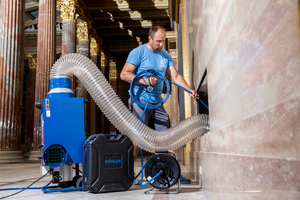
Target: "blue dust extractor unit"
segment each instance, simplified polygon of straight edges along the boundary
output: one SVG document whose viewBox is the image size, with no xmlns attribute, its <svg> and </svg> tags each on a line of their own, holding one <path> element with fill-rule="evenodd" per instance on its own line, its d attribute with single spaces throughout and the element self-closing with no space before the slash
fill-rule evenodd
<svg viewBox="0 0 300 200">
<path fill-rule="evenodd" d="M 82 163 L 83 157 L 83 145 L 85 141 L 84 114 L 84 102 L 83 98 L 74 98 L 74 94 L 71 88 L 71 77 L 65 75 L 50 76 L 50 90 L 47 97 L 43 99 L 40 106 L 41 110 L 40 124 L 41 122 L 40 132 L 42 167 L 47 169 L 51 168 L 54 169 L 53 176 L 53 182 L 58 183 L 60 187 L 67 187 L 71 186 L 73 181 L 72 164 L 77 164 Z"/>
<path fill-rule="evenodd" d="M 74 186 L 76 190 L 88 190 L 94 193 L 121 191 L 128 190 L 132 185 L 134 177 L 133 144 L 129 137 L 121 134 L 116 136 L 99 134 L 91 136 L 85 142 L 84 113 L 84 98 L 75 98 L 71 86 L 71 77 L 66 75 L 50 75 L 50 90 L 46 98 L 44 98 L 38 107 L 41 109 L 40 122 L 40 131 L 42 170 L 45 172 L 51 170 L 53 183 L 58 183 L 58 187 L 69 187 Z M 167 189 L 177 183 L 180 175 L 180 167 L 176 159 L 168 155 L 160 154 L 156 154 L 150 158 L 145 166 L 145 172 L 148 181 L 143 187 L 149 183 L 154 187 L 160 189 Z M 49 192 L 68 191 L 73 190 L 71 188 L 54 190 L 43 189 L 44 192 Z M 83 172 L 82 176 L 79 175 L 79 164 L 83 165 Z M 75 164 L 76 174 L 77 175 L 73 176 L 73 164 Z M 164 150 L 156 153 L 171 153 Z M 179 192 L 179 183 L 177 192 Z"/>
</svg>

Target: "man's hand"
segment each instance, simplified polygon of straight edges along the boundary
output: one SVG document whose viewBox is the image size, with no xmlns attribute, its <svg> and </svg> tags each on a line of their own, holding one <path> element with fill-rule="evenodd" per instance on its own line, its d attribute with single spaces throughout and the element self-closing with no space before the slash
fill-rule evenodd
<svg viewBox="0 0 300 200">
<path fill-rule="evenodd" d="M 148 79 L 151 86 L 155 86 L 157 82 L 157 78 L 151 77 L 148 78 Z"/>
<path fill-rule="evenodd" d="M 141 83 L 149 86 L 150 85 L 154 87 L 155 86 L 157 82 L 157 78 L 153 77 L 149 77 L 147 80 L 147 78 L 143 78 L 139 79 L 139 83 Z"/>
<path fill-rule="evenodd" d="M 193 98 L 199 99 L 200 98 L 198 93 L 194 90 L 191 90 L 191 92 L 193 92 L 188 94 Z"/>
</svg>

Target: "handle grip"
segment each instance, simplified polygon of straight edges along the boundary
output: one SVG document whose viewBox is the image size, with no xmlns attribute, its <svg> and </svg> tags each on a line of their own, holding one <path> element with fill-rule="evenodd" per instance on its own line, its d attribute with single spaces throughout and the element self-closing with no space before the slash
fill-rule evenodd
<svg viewBox="0 0 300 200">
<path fill-rule="evenodd" d="M 157 150 L 154 152 L 159 153 L 171 153 L 167 150 Z"/>
</svg>

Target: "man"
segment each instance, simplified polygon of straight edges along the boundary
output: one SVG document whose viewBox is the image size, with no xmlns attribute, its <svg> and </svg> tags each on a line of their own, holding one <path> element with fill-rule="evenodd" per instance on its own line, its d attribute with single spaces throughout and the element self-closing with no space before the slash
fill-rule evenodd
<svg viewBox="0 0 300 200">
<path fill-rule="evenodd" d="M 153 69 L 165 75 L 166 70 L 168 72 L 175 83 L 187 89 L 192 92 L 191 97 L 195 98 L 199 98 L 199 95 L 193 90 L 189 86 L 184 79 L 175 68 L 173 59 L 167 51 L 163 49 L 166 38 L 166 30 L 161 26 L 155 26 L 150 29 L 148 39 L 149 39 L 148 43 L 138 47 L 132 50 L 129 55 L 120 75 L 121 79 L 129 83 L 130 83 L 137 73 L 149 69 Z M 158 82 L 156 78 L 150 76 L 149 79 L 141 78 L 135 83 L 137 88 L 134 89 L 135 95 L 140 101 L 146 103 L 149 98 L 149 93 L 145 92 L 137 92 L 146 88 L 138 84 L 146 85 L 150 84 L 154 89 L 150 101 L 151 104 L 158 104 L 162 99 L 161 94 L 162 92 L 163 82 Z M 163 106 L 161 106 L 155 109 L 147 109 L 143 117 L 142 122 L 147 125 L 150 119 L 154 121 L 155 130 L 162 131 L 169 128 L 169 118 Z M 138 119 L 140 119 L 144 110 L 135 103 L 132 98 L 129 98 L 128 104 L 131 111 Z M 134 144 L 134 162 L 139 154 L 139 147 Z M 182 177 L 179 180 L 183 183 L 190 183 L 190 180 Z M 136 179 L 133 183 L 138 183 Z"/>
</svg>

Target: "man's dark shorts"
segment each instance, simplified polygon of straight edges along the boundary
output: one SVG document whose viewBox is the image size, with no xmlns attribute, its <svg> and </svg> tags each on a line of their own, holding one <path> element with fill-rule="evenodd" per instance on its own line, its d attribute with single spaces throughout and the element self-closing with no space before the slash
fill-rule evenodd
<svg viewBox="0 0 300 200">
<path fill-rule="evenodd" d="M 155 109 L 148 109 L 146 110 L 144 115 L 142 121 L 144 124 L 148 125 L 150 120 L 152 120 L 154 124 L 154 127 L 156 131 L 162 131 L 167 130 L 170 126 L 170 122 L 169 117 L 164 108 L 162 104 L 161 106 Z M 133 113 L 133 115 L 137 117 L 140 121 L 140 119 L 143 113 L 144 109 L 136 104 L 132 98 L 130 97 L 128 101 L 129 110 Z M 146 105 L 147 102 L 143 100 L 140 100 L 140 102 Z M 149 103 L 149 105 L 155 105 L 150 103 Z"/>
</svg>

